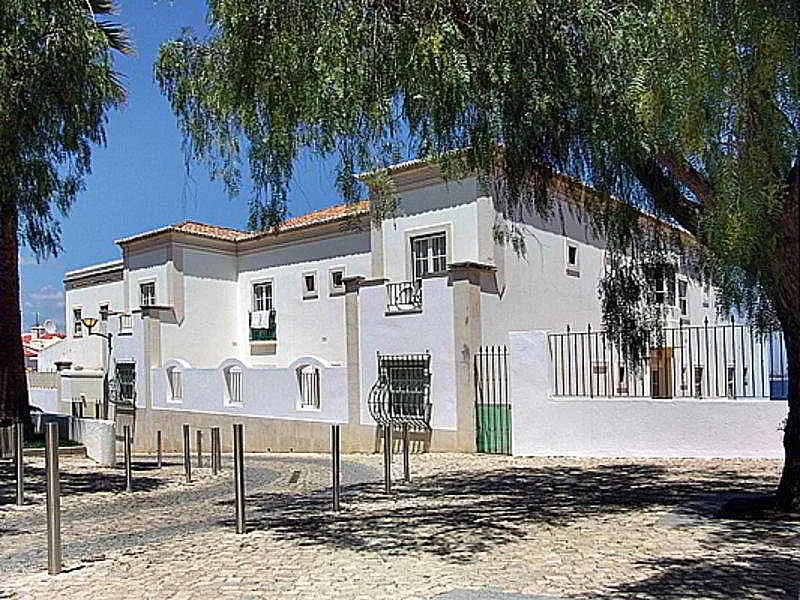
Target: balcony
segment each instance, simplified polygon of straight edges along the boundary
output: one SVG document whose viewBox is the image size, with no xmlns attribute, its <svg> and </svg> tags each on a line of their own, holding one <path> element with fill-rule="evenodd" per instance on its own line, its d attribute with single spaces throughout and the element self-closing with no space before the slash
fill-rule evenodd
<svg viewBox="0 0 800 600">
<path fill-rule="evenodd" d="M 391 283 L 386 284 L 387 298 L 387 305 L 386 314 L 418 313 L 422 311 L 422 282 L 419 278 L 415 280 L 403 282 Z"/>
<path fill-rule="evenodd" d="M 264 311 L 256 311 L 249 313 L 249 336 L 250 342 L 272 342 L 276 341 L 276 320 L 275 309 Z"/>
</svg>

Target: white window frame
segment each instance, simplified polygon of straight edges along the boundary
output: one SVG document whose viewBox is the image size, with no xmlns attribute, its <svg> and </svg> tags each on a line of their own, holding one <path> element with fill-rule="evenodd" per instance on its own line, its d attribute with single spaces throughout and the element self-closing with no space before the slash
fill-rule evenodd
<svg viewBox="0 0 800 600">
<path fill-rule="evenodd" d="M 156 280 L 152 279 L 148 280 L 141 280 L 138 282 L 139 290 L 139 307 L 154 306 L 157 304 L 157 289 Z M 148 302 L 145 302 L 144 287 L 146 286 L 152 286 L 152 301 Z"/>
<path fill-rule="evenodd" d="M 334 267 L 329 269 L 328 275 L 329 295 L 334 296 L 341 295 L 345 293 L 344 279 L 345 277 L 345 267 Z M 342 283 L 337 286 L 334 282 L 334 275 L 337 273 L 341 273 L 342 279 Z"/>
<path fill-rule="evenodd" d="M 260 312 L 274 310 L 275 304 L 275 286 L 272 279 L 253 281 L 251 284 L 251 307 L 253 312 Z M 270 292 L 264 301 L 264 305 L 261 309 L 257 307 L 257 298 L 256 289 L 263 286 L 266 290 L 267 286 Z"/>
<path fill-rule="evenodd" d="M 317 365 L 311 364 L 305 364 L 297 367 L 296 371 L 299 395 L 299 400 L 298 409 L 306 411 L 321 411 L 321 370 Z"/>
<path fill-rule="evenodd" d="M 572 240 L 565 239 L 564 262 L 565 260 L 565 271 L 568 276 L 579 277 L 580 275 L 580 247 L 578 243 Z M 570 249 L 575 249 L 575 263 L 570 262 Z"/>
<path fill-rule="evenodd" d="M 168 389 L 168 393 L 167 402 L 172 403 L 183 403 L 183 398 L 184 386 L 183 369 L 177 365 L 170 365 L 166 370 Z"/>
<path fill-rule="evenodd" d="M 301 281 L 303 293 L 303 299 L 315 299 L 319 297 L 319 278 L 316 270 L 302 272 Z M 308 289 L 308 278 L 311 278 L 313 285 L 313 289 Z"/>
<path fill-rule="evenodd" d="M 225 402 L 225 406 L 244 406 L 244 389 L 243 385 L 244 379 L 244 370 L 238 365 L 231 365 L 224 368 L 223 371 Z"/>
<path fill-rule="evenodd" d="M 83 315 L 82 313 L 83 307 L 82 305 L 80 306 L 72 306 L 72 319 L 73 323 L 72 332 L 72 338 L 79 338 L 83 337 L 83 325 L 82 321 Z M 77 312 L 77 318 L 75 317 Z"/>
<path fill-rule="evenodd" d="M 440 275 L 446 273 L 448 268 L 449 258 L 450 237 L 446 229 L 439 229 L 428 232 L 409 232 L 410 236 L 411 279 L 415 280 L 430 276 Z M 417 244 L 423 241 L 428 242 L 424 260 L 427 264 L 425 273 L 418 274 L 417 265 Z M 444 253 L 434 253 L 433 239 L 444 238 Z M 440 262 L 440 268 L 436 269 L 436 261 Z"/>
<path fill-rule="evenodd" d="M 675 290 L 676 300 L 676 305 L 680 318 L 689 319 L 689 282 L 687 277 L 681 275 L 677 275 L 676 278 Z M 684 295 L 681 297 L 681 286 L 684 286 Z"/>
</svg>

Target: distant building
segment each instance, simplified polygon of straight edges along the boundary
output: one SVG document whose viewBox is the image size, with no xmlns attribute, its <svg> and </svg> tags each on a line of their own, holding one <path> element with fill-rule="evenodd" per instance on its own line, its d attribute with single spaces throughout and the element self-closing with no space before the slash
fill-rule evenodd
<svg viewBox="0 0 800 600">
<path fill-rule="evenodd" d="M 25 366 L 28 371 L 38 371 L 38 359 L 40 351 L 50 347 L 66 338 L 66 334 L 57 332 L 55 322 L 51 320 L 48 320 L 43 323 L 36 322 L 31 328 L 31 332 L 21 334 L 25 359 Z"/>
</svg>

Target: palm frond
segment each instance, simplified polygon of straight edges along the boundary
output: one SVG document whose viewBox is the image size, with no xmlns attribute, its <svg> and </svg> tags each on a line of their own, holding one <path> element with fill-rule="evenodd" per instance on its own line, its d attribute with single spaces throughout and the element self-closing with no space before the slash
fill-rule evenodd
<svg viewBox="0 0 800 600">
<path fill-rule="evenodd" d="M 133 44 L 124 26 L 119 23 L 102 19 L 98 19 L 98 15 L 116 15 L 118 10 L 114 0 L 80 0 L 84 5 L 97 25 L 104 35 L 111 49 L 126 55 L 134 55 L 134 49 Z"/>
</svg>

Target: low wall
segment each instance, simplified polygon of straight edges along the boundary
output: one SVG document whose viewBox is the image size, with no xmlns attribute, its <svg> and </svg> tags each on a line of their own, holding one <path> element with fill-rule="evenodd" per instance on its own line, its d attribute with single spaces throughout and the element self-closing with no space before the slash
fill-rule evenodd
<svg viewBox="0 0 800 600">
<path fill-rule="evenodd" d="M 786 401 L 755 400 L 633 399 L 554 399 L 550 394 L 552 387 L 552 372 L 546 331 L 509 333 L 509 390 L 512 407 L 512 449 L 515 456 L 653 457 L 744 458 L 783 458 L 781 425 L 789 410 Z"/>
<path fill-rule="evenodd" d="M 37 407 L 42 411 L 48 413 L 62 413 L 66 405 L 62 405 L 59 401 L 58 394 L 58 390 L 53 388 L 45 388 L 29 387 L 28 391 L 29 397 L 29 403 L 31 407 Z"/>
<path fill-rule="evenodd" d="M 58 423 L 60 439 L 67 439 L 78 442 L 85 446 L 87 456 L 104 466 L 114 466 L 116 461 L 115 426 L 114 421 L 78 418 L 66 415 L 47 413 L 33 413 L 35 431 L 42 432 L 45 428 L 45 424 L 53 422 Z"/>
</svg>

